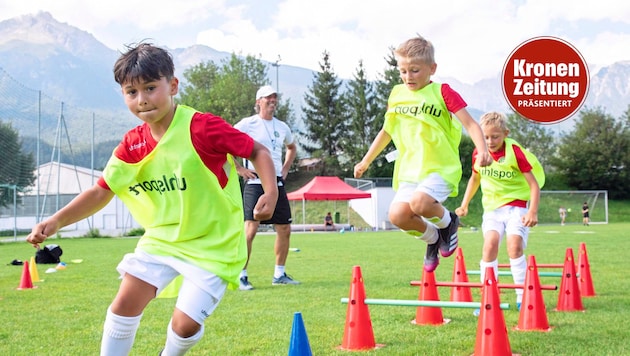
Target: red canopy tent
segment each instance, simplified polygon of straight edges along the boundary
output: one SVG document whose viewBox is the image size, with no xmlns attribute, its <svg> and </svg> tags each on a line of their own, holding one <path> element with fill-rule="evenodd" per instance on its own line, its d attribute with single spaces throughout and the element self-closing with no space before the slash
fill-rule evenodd
<svg viewBox="0 0 630 356">
<path fill-rule="evenodd" d="M 305 223 L 305 200 L 343 200 L 347 201 L 352 199 L 371 198 L 371 193 L 369 193 L 353 187 L 347 184 L 339 178 L 335 176 L 316 176 L 304 186 L 293 192 L 287 193 L 288 200 L 293 201 L 298 200 L 302 200 L 303 206 L 303 223 Z"/>
</svg>

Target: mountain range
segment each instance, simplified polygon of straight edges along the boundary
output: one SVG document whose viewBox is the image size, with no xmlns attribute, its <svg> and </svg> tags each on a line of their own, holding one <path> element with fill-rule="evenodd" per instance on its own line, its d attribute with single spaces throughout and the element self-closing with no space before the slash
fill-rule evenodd
<svg viewBox="0 0 630 356">
<path fill-rule="evenodd" d="M 113 81 L 112 66 L 120 52 L 107 47 L 91 34 L 69 24 L 58 22 L 47 11 L 30 15 L 25 15 L 0 22 L 0 69 L 22 85 L 86 110 L 109 110 L 127 115 L 120 93 L 120 87 Z M 630 60 L 618 62 L 602 68 L 590 68 L 590 87 L 585 103 L 585 107 L 600 107 L 613 116 L 618 117 L 623 114 L 630 104 Z M 495 77 L 481 80 L 473 84 L 462 83 L 455 78 L 435 76 L 436 81 L 448 83 L 464 97 L 474 118 L 483 112 L 492 110 L 509 111 L 501 86 L 500 69 Z M 313 70 L 283 64 L 277 67 L 268 62 L 269 68 L 268 74 L 271 83 L 278 86 L 283 98 L 290 100 L 299 119 L 304 96 L 314 79 Z M 183 71 L 197 64 L 212 61 L 217 63 L 231 55 L 203 45 L 195 45 L 190 47 L 169 49 L 175 62 L 176 74 L 183 83 Z M 557 125 L 560 131 L 573 125 L 571 118 Z M 126 129 L 111 134 L 118 138 Z M 0 119 L 3 114 L 0 107 Z"/>
</svg>

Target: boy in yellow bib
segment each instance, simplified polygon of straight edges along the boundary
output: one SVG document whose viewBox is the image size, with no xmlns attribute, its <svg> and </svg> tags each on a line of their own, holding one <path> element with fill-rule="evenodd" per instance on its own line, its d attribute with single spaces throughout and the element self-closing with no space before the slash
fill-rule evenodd
<svg viewBox="0 0 630 356">
<path fill-rule="evenodd" d="M 494 161 L 488 167 L 482 167 L 477 163 L 473 151 L 473 171 L 460 206 L 455 212 L 460 216 L 467 216 L 469 203 L 480 186 L 482 191 L 482 205 L 484 210 L 482 226 L 484 242 L 480 264 L 482 284 L 485 277 L 486 267 L 492 267 L 498 277 L 498 248 L 503 238 L 507 234 L 507 251 L 509 258 L 514 284 L 524 284 L 527 267 L 527 262 L 524 253 L 527 244 L 529 228 L 535 226 L 538 221 L 537 214 L 540 196 L 540 190 L 544 183 L 545 177 L 543 169 L 536 157 L 513 140 L 507 137 L 509 133 L 505 115 L 495 112 L 488 112 L 481 117 L 480 124 L 489 149 Z M 515 289 L 517 298 L 516 303 L 519 310 L 522 301 L 523 289 Z"/>
<path fill-rule="evenodd" d="M 114 78 L 121 87 L 126 107 L 144 123 L 127 132 L 109 160 L 102 176 L 94 186 L 83 192 L 56 213 L 33 228 L 26 240 L 36 247 L 61 228 L 90 216 L 105 206 L 116 194 L 145 230 L 134 252 L 125 255 L 117 268 L 122 277 L 118 293 L 107 310 L 103 331 L 100 354 L 116 356 L 129 354 L 145 308 L 149 302 L 178 276 L 183 277 L 176 304 L 167 329 L 162 355 L 183 355 L 200 340 L 204 332 L 204 321 L 215 309 L 229 285 L 234 288 L 238 285 L 238 276 L 247 256 L 240 185 L 233 157 L 248 157 L 256 168 L 265 190 L 254 210 L 257 219 L 265 220 L 272 216 L 278 195 L 274 166 L 269 151 L 249 136 L 235 129 L 220 117 L 175 104 L 174 97 L 178 91 L 178 80 L 174 75 L 173 59 L 167 51 L 145 42 L 129 49 L 114 64 Z"/>
<path fill-rule="evenodd" d="M 467 105 L 458 93 L 445 84 L 436 83 L 430 80 L 436 69 L 433 44 L 419 35 L 402 43 L 394 52 L 401 78 L 404 84 L 396 85 L 390 93 L 384 124 L 361 161 L 354 168 L 355 179 L 361 177 L 373 161 L 392 140 L 398 152 L 393 173 L 393 187 L 396 193 L 389 210 L 389 218 L 392 223 L 407 233 L 427 243 L 424 266 L 425 271 L 433 272 L 439 264 L 438 250 L 443 257 L 449 257 L 457 248 L 459 219 L 453 212 L 449 212 L 442 204 L 447 198 L 456 196 L 462 170 L 458 152 L 462 125 L 466 128 L 479 152 L 479 163 L 483 166 L 492 163 L 479 126 L 466 109 Z M 451 113 L 459 120 L 454 120 Z"/>
</svg>

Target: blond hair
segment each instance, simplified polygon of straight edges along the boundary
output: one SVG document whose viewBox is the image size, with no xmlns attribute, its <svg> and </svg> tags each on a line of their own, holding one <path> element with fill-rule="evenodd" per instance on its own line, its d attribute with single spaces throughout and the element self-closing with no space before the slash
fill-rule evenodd
<svg viewBox="0 0 630 356">
<path fill-rule="evenodd" d="M 431 65 L 435 64 L 434 52 L 434 48 L 432 43 L 423 37 L 419 35 L 418 36 L 407 40 L 399 45 L 395 50 L 394 53 L 397 58 L 407 58 L 411 60 L 418 60 L 422 61 L 426 64 Z"/>
<path fill-rule="evenodd" d="M 507 117 L 503 113 L 495 112 L 489 112 L 482 115 L 479 122 L 480 126 L 493 126 L 498 128 L 504 131 L 508 131 L 507 124 Z"/>
</svg>

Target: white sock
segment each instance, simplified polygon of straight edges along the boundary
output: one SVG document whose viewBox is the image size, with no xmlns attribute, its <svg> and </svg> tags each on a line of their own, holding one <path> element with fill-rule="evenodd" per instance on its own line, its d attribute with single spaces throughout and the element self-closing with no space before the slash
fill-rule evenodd
<svg viewBox="0 0 630 356">
<path fill-rule="evenodd" d="M 108 308 L 104 325 L 102 339 L 100 356 L 111 356 L 128 355 L 133 345 L 136 332 L 139 326 L 142 314 L 134 317 L 126 317 L 117 315 L 112 312 L 110 306 Z"/>
<path fill-rule="evenodd" d="M 202 337 L 204 333 L 204 325 L 201 325 L 200 330 L 196 334 L 191 336 L 187 338 L 183 338 L 176 334 L 172 329 L 172 319 L 168 325 L 167 330 L 167 334 L 166 343 L 161 353 L 161 356 L 178 356 L 183 355 L 199 341 Z"/>
<path fill-rule="evenodd" d="M 248 270 L 244 269 L 240 272 L 240 274 L 239 278 L 246 277 L 248 277 L 247 271 Z"/>
<path fill-rule="evenodd" d="M 285 272 L 285 266 L 275 265 L 274 276 L 274 278 L 279 278 L 283 276 L 284 276 Z"/>
<path fill-rule="evenodd" d="M 434 224 L 440 229 L 446 228 L 451 222 L 451 218 L 449 210 L 445 208 L 442 209 L 444 209 L 443 214 L 439 221 L 438 221 Z"/>
<path fill-rule="evenodd" d="M 486 268 L 488 267 L 492 267 L 495 275 L 495 279 L 498 283 L 498 260 L 495 260 L 490 262 L 486 262 L 482 260 L 481 260 L 479 266 L 480 264 L 480 280 L 482 284 L 485 282 L 485 278 Z"/>
<path fill-rule="evenodd" d="M 401 230 L 404 232 L 412 236 L 417 239 L 424 241 L 428 244 L 432 244 L 438 241 L 438 231 L 436 227 L 431 223 L 427 222 L 427 227 L 424 233 L 414 230 Z"/>
<path fill-rule="evenodd" d="M 516 259 L 510 259 L 510 263 L 511 271 L 513 278 L 514 284 L 518 284 L 520 285 L 524 284 L 527 270 L 527 264 L 525 255 L 524 255 Z M 523 295 L 523 289 L 515 289 L 516 294 L 517 298 L 517 303 L 521 303 Z"/>
</svg>

